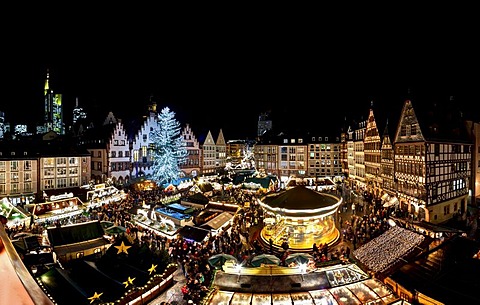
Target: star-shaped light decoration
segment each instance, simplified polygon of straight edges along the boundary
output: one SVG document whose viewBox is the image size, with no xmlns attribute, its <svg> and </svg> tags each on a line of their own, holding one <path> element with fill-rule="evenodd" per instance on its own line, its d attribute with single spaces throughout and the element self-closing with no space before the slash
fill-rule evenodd
<svg viewBox="0 0 480 305">
<path fill-rule="evenodd" d="M 90 304 L 94 302 L 95 300 L 100 298 L 100 296 L 104 294 L 102 293 L 104 292 L 100 293 L 95 292 L 93 296 L 88 298 L 90 300 Z"/>
<path fill-rule="evenodd" d="M 134 243 L 135 239 L 136 238 L 134 233 L 130 233 L 132 234 L 127 234 L 125 235 L 128 241 L 132 244 Z"/>
<path fill-rule="evenodd" d="M 122 242 L 120 246 L 113 246 L 118 249 L 117 255 L 118 254 L 119 254 L 123 252 L 127 254 L 128 254 L 128 251 L 127 250 L 132 246 L 126 246 L 122 240 Z"/>
<path fill-rule="evenodd" d="M 134 282 L 135 278 L 132 278 L 128 277 L 127 281 L 123 282 L 124 285 L 125 283 L 125 287 L 126 289 L 129 285 L 133 285 L 133 280 Z"/>
<path fill-rule="evenodd" d="M 151 268 L 148 269 L 150 275 L 151 274 L 153 273 L 151 272 L 156 272 L 157 265 L 152 264 Z"/>
</svg>

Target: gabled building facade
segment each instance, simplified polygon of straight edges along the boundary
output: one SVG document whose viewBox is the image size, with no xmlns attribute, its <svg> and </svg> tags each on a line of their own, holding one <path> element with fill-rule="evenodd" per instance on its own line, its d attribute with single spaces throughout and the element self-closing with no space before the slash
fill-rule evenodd
<svg viewBox="0 0 480 305">
<path fill-rule="evenodd" d="M 208 131 L 207 135 L 204 141 L 201 145 L 202 154 L 201 155 L 202 159 L 201 165 L 202 163 L 202 175 L 210 175 L 215 174 L 216 170 L 216 166 L 217 158 L 216 154 L 217 152 L 216 148 L 216 144 L 212 135 L 211 131 Z"/>
<path fill-rule="evenodd" d="M 446 109 L 435 104 L 421 112 L 415 110 L 412 101 L 406 100 L 403 107 L 394 142 L 395 180 L 401 209 L 408 212 L 413 218 L 423 219 L 433 223 L 442 223 L 451 219 L 456 215 L 466 215 L 467 204 L 471 173 L 472 147 L 467 136 L 463 120 L 455 110 L 451 108 Z M 450 103 L 444 107 L 451 107 L 454 103 Z"/>
<path fill-rule="evenodd" d="M 385 200 L 396 197 L 396 189 L 394 179 L 394 156 L 393 145 L 391 141 L 388 129 L 388 122 L 383 133 L 383 135 L 381 146 L 380 180 L 382 192 L 381 199 L 385 201 Z"/>
<path fill-rule="evenodd" d="M 375 119 L 373 109 L 370 109 L 368 118 L 366 124 L 365 134 L 364 139 L 364 152 L 365 174 L 365 180 L 366 184 L 367 192 L 371 193 L 374 197 L 379 197 L 381 190 L 381 177 L 380 173 L 381 155 L 380 149 L 381 147 L 381 140 Z"/>
<path fill-rule="evenodd" d="M 129 180 L 130 174 L 130 151 L 128 138 L 124 127 L 121 121 L 116 119 L 112 112 L 109 112 L 106 118 L 101 126 L 90 128 L 84 131 L 80 139 L 80 145 L 91 153 L 91 178 L 96 184 L 105 182 L 110 179 L 117 184 L 122 184 Z"/>
<path fill-rule="evenodd" d="M 126 131 L 124 126 L 120 118 L 115 125 L 109 138 L 107 145 L 109 160 L 108 159 L 109 176 L 114 184 L 122 185 L 126 183 L 130 180 L 130 170 L 131 166 L 130 159 L 130 145 Z"/>
<path fill-rule="evenodd" d="M 216 157 L 215 166 L 217 171 L 223 170 L 225 168 L 227 160 L 227 146 L 223 133 L 222 129 L 220 129 L 217 139 L 215 143 Z"/>
<path fill-rule="evenodd" d="M 366 188 L 365 167 L 364 139 L 366 130 L 367 121 L 363 120 L 355 125 L 353 132 L 353 139 L 354 155 L 355 163 L 354 161 L 355 171 L 355 178 L 353 181 L 355 189 L 359 190 L 363 190 Z"/>
<path fill-rule="evenodd" d="M 150 111 L 149 115 L 145 119 L 139 130 L 135 134 L 131 144 L 131 161 L 132 165 L 131 172 L 131 178 L 135 178 L 153 174 L 152 173 L 153 157 L 152 153 L 152 149 L 153 142 L 151 139 L 150 133 L 154 130 L 158 128 L 158 124 L 157 115 L 156 111 Z"/>
<path fill-rule="evenodd" d="M 197 139 L 189 125 L 190 124 L 186 124 L 186 125 L 182 131 L 181 136 L 186 144 L 187 151 L 188 153 L 186 163 L 180 164 L 180 168 L 183 172 L 185 176 L 195 177 L 201 174 L 201 152 L 200 145 Z"/>
<path fill-rule="evenodd" d="M 348 180 L 351 181 L 355 181 L 356 174 L 355 167 L 355 160 L 354 139 L 354 134 L 353 129 L 349 126 L 346 132 L 346 142 L 347 152 Z"/>
</svg>

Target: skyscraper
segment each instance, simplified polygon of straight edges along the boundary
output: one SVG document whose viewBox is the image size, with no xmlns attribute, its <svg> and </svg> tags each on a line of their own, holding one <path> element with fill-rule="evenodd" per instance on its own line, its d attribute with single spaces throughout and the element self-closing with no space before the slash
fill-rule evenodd
<svg viewBox="0 0 480 305">
<path fill-rule="evenodd" d="M 5 113 L 1 111 L 0 112 L 0 139 L 4 137 L 5 129 Z"/>
<path fill-rule="evenodd" d="M 53 92 L 50 88 L 50 84 L 49 83 L 50 79 L 49 75 L 49 71 L 47 68 L 47 74 L 45 82 L 44 93 L 45 108 L 44 119 L 45 132 L 54 131 L 59 134 L 64 134 L 63 110 L 62 103 L 62 94 L 57 94 Z"/>
<path fill-rule="evenodd" d="M 82 107 L 79 106 L 78 101 L 78 96 L 76 99 L 75 107 L 73 110 L 73 124 L 74 124 L 80 119 L 84 119 L 86 118 L 86 114 Z"/>
</svg>

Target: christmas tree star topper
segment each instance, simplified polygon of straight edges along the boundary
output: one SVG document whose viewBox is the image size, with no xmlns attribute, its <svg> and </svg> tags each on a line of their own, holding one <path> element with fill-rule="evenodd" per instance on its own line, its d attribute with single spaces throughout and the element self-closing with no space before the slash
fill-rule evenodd
<svg viewBox="0 0 480 305">
<path fill-rule="evenodd" d="M 93 296 L 88 298 L 90 301 L 90 303 L 92 303 L 97 299 L 99 299 L 102 294 L 103 296 L 103 292 L 99 294 L 100 293 L 95 292 Z"/>
<path fill-rule="evenodd" d="M 118 249 L 117 255 L 118 254 L 119 254 L 123 252 L 127 254 L 128 254 L 128 251 L 127 250 L 132 246 L 126 246 L 122 240 L 122 242 L 120 246 L 113 246 Z"/>
</svg>

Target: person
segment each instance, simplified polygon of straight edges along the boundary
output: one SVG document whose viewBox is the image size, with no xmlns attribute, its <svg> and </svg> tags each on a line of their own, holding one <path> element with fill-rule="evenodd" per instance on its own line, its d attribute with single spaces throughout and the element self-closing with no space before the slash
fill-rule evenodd
<svg viewBox="0 0 480 305">
<path fill-rule="evenodd" d="M 4 215 L 0 215 L 0 222 L 4 225 L 6 225 L 8 221 L 8 220 Z"/>
</svg>

